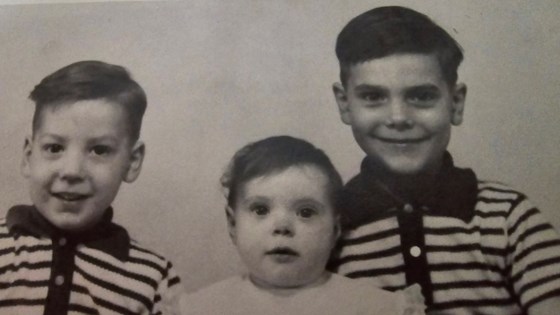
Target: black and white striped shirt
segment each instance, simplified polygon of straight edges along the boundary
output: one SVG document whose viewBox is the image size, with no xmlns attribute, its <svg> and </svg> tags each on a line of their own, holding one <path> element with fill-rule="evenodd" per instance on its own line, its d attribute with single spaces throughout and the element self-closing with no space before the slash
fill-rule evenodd
<svg viewBox="0 0 560 315">
<path fill-rule="evenodd" d="M 367 159 L 362 164 L 362 172 L 347 184 L 343 212 L 349 215 L 345 222 L 345 233 L 338 249 L 338 254 L 333 264 L 333 270 L 353 278 L 370 278 L 380 287 L 391 290 L 399 290 L 415 282 L 422 284 L 429 312 L 440 312 L 446 314 L 498 314 L 509 315 L 525 313 L 530 306 L 548 298 L 560 295 L 560 240 L 557 233 L 524 195 L 502 184 L 477 180 L 472 171 L 455 168 L 448 156 L 444 175 L 438 177 L 439 183 L 431 183 L 417 190 L 425 192 L 410 202 L 399 200 L 376 185 L 374 168 L 368 166 Z"/>
<path fill-rule="evenodd" d="M 108 210 L 101 224 L 90 232 L 77 235 L 64 234 L 53 227 L 31 206 L 17 206 L 10 209 L 6 218 L 0 221 L 0 314 L 57 314 L 175 314 L 178 307 L 178 298 L 182 291 L 179 279 L 170 262 L 164 258 L 142 247 L 134 241 L 130 239 L 125 229 L 111 222 L 112 210 Z"/>
</svg>

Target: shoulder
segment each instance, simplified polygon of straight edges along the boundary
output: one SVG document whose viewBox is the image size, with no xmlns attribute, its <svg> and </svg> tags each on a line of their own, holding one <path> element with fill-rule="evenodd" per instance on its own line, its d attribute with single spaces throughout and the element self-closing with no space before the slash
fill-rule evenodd
<svg viewBox="0 0 560 315">
<path fill-rule="evenodd" d="M 129 248 L 128 263 L 133 264 L 140 265 L 152 270 L 156 270 L 160 274 L 161 278 L 172 278 L 176 277 L 176 273 L 173 265 L 171 261 L 159 253 L 151 249 L 136 241 L 131 239 L 129 243 Z"/>
<path fill-rule="evenodd" d="M 2 238 L 6 236 L 9 232 L 9 230 L 7 224 L 5 216 L 4 218 L 0 218 L 0 238 Z"/>
<path fill-rule="evenodd" d="M 0 222 L 0 250 L 4 249 L 13 248 L 14 246 L 14 238 L 9 229 L 6 223 L 6 219 L 1 217 Z M 8 253 L 6 250 L 4 250 L 0 252 L 0 256 L 3 256 Z"/>
<path fill-rule="evenodd" d="M 149 260 L 159 265 L 165 265 L 169 262 L 165 257 L 156 251 L 133 239 L 130 239 L 129 246 L 129 250 L 132 257 L 141 257 Z"/>
<path fill-rule="evenodd" d="M 202 297 L 208 295 L 213 295 L 217 293 L 223 293 L 225 292 L 234 293 L 230 290 L 240 289 L 240 286 L 243 285 L 243 278 L 237 275 L 225 279 L 220 281 L 215 282 L 209 285 L 199 289 L 187 295 L 193 297 Z"/>
<path fill-rule="evenodd" d="M 509 185 L 498 181 L 494 181 L 479 179 L 477 184 L 478 188 L 478 194 L 479 198 L 489 198 L 501 200 L 514 200 L 526 197 L 523 193 Z"/>
<path fill-rule="evenodd" d="M 180 305 L 182 314 L 211 314 L 214 312 L 222 311 L 227 313 L 227 309 L 233 305 L 237 295 L 236 292 L 240 292 L 242 283 L 242 278 L 239 276 L 235 276 L 214 283 L 190 293 L 186 294 L 181 297 Z"/>
<path fill-rule="evenodd" d="M 521 208 L 530 208 L 534 207 L 530 203 L 526 195 L 518 190 L 506 184 L 496 181 L 478 180 L 477 203 L 476 209 L 481 212 L 493 212 L 498 211 L 502 212 L 505 216 L 509 216 L 514 209 L 519 208 L 520 204 L 524 206 Z"/>
</svg>

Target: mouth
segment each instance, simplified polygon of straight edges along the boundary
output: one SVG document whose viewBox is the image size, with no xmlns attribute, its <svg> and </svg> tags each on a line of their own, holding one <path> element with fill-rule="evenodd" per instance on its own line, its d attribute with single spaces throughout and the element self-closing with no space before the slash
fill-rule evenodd
<svg viewBox="0 0 560 315">
<path fill-rule="evenodd" d="M 298 252 L 288 247 L 278 247 L 266 252 L 266 255 L 271 257 L 276 261 L 280 263 L 285 263 L 290 262 L 294 260 L 300 256 Z"/>
<path fill-rule="evenodd" d="M 429 137 L 411 138 L 390 138 L 375 136 L 376 139 L 382 142 L 389 143 L 389 144 L 402 145 L 417 144 L 425 141 L 430 138 Z"/>
<path fill-rule="evenodd" d="M 66 202 L 72 202 L 81 201 L 87 199 L 89 196 L 86 194 L 77 193 L 69 192 L 52 192 L 51 195 L 58 199 L 59 199 Z"/>
</svg>

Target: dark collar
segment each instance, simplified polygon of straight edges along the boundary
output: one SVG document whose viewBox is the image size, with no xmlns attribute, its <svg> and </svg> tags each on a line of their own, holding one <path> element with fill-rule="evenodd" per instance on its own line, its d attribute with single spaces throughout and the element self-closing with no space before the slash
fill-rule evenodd
<svg viewBox="0 0 560 315">
<path fill-rule="evenodd" d="M 111 207 L 107 209 L 102 218 L 101 222 L 94 227 L 86 231 L 78 233 L 72 233 L 58 229 L 42 216 L 34 206 L 17 205 L 11 208 L 8 212 L 6 220 L 10 232 L 15 233 L 31 235 L 37 237 L 59 238 L 64 237 L 74 244 L 82 243 L 88 247 L 94 248 L 113 256 L 122 261 L 128 259 L 128 254 L 130 238 L 126 230 L 122 227 L 112 222 L 113 211 Z"/>
<path fill-rule="evenodd" d="M 343 225 L 352 228 L 390 214 L 388 210 L 401 209 L 407 203 L 413 205 L 415 209 L 423 209 L 433 215 L 457 218 L 469 223 L 473 216 L 477 193 L 477 179 L 472 169 L 463 169 L 455 167 L 451 155 L 446 152 L 442 168 L 437 174 L 430 176 L 419 176 L 412 178 L 407 182 L 390 190 L 379 178 L 380 170 L 367 156 L 363 161 L 361 167 L 361 173 L 352 179 L 345 187 L 341 203 L 343 214 Z"/>
</svg>

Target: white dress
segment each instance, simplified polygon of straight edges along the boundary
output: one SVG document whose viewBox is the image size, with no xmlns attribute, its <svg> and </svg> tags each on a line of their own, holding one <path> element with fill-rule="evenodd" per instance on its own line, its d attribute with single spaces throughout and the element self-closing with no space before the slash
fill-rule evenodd
<svg viewBox="0 0 560 315">
<path fill-rule="evenodd" d="M 419 315 L 424 314 L 424 305 L 419 286 L 415 285 L 403 291 L 394 293 L 376 288 L 366 279 L 351 279 L 335 274 L 330 274 L 329 279 L 320 285 L 312 287 L 279 292 L 272 292 L 256 286 L 245 276 L 235 276 L 213 284 L 203 289 L 184 296 L 181 301 L 182 315 L 210 315 L 214 314 L 227 315 L 250 315 L 254 314 L 273 315 L 341 315 Z"/>
</svg>

